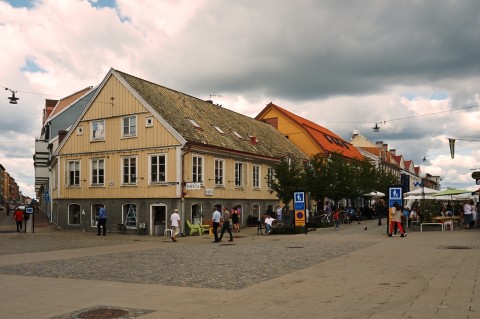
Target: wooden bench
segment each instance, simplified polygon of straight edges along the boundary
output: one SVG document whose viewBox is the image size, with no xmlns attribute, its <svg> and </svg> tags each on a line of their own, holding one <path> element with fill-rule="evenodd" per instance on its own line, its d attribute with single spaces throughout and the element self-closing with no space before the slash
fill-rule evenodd
<svg viewBox="0 0 480 319">
<path fill-rule="evenodd" d="M 421 223 L 420 226 L 420 230 L 422 233 L 423 229 L 423 225 L 439 225 L 441 227 L 441 231 L 444 231 L 444 224 L 442 223 Z"/>
</svg>

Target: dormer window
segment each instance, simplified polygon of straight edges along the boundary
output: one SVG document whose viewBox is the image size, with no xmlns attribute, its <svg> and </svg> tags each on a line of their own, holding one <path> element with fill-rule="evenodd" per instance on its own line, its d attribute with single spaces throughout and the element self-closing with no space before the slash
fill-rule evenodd
<svg viewBox="0 0 480 319">
<path fill-rule="evenodd" d="M 240 139 L 244 139 L 243 138 L 238 132 L 234 131 L 231 132 L 238 138 Z"/>
<path fill-rule="evenodd" d="M 217 126 L 214 126 L 214 127 L 220 134 L 224 135 L 225 134 L 223 130 Z"/>
<path fill-rule="evenodd" d="M 195 128 L 200 129 L 201 129 L 200 125 L 195 121 L 192 119 L 188 119 L 188 120 Z"/>
</svg>

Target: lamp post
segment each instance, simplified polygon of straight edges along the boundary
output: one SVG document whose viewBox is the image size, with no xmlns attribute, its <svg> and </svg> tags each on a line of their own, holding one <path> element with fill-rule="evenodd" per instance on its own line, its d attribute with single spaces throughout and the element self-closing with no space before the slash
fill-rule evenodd
<svg viewBox="0 0 480 319">
<path fill-rule="evenodd" d="M 13 104 L 19 104 L 16 102 L 20 99 L 16 97 L 15 94 L 17 91 L 12 90 L 8 88 L 5 88 L 5 90 L 7 90 L 11 92 L 12 94 L 12 96 L 7 98 L 11 101 L 8 103 Z"/>
</svg>

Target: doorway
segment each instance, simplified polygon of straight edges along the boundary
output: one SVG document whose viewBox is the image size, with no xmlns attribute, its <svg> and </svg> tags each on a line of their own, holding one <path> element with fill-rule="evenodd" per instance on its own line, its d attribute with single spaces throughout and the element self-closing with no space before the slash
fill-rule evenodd
<svg viewBox="0 0 480 319">
<path fill-rule="evenodd" d="M 165 230 L 167 225 L 167 206 L 164 204 L 153 204 L 151 205 L 150 214 L 150 234 L 157 236 L 163 236 Z"/>
</svg>

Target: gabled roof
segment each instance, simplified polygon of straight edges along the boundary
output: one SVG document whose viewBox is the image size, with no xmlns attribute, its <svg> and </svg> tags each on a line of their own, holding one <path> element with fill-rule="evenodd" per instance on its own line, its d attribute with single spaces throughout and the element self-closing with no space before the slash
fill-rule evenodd
<svg viewBox="0 0 480 319">
<path fill-rule="evenodd" d="M 112 74 L 123 80 L 130 90 L 134 92 L 184 139 L 189 143 L 194 144 L 213 147 L 226 150 L 274 158 L 287 156 L 300 159 L 306 159 L 305 155 L 294 145 L 270 125 L 214 104 L 136 77 L 117 70 L 111 70 Z"/>
<path fill-rule="evenodd" d="M 364 158 L 364 157 L 353 145 L 326 128 L 293 113 L 270 102 L 256 117 L 256 119 L 261 119 L 268 110 L 273 109 L 282 114 L 286 118 L 300 126 L 306 134 L 310 136 L 315 142 L 318 148 L 322 150 L 325 153 L 338 153 L 348 158 L 360 160 Z"/>
<path fill-rule="evenodd" d="M 92 90 L 92 87 L 90 86 L 61 99 L 56 103 L 55 107 L 51 113 L 49 115 L 47 121 L 60 113 L 74 102 L 76 101 Z"/>
</svg>

